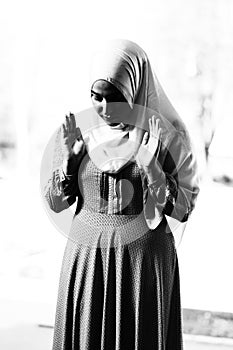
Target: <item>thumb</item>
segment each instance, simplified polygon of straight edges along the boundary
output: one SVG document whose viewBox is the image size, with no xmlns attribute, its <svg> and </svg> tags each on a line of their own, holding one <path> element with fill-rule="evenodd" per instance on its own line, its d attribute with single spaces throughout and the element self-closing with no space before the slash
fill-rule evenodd
<svg viewBox="0 0 233 350">
<path fill-rule="evenodd" d="M 145 132 L 142 140 L 142 145 L 146 145 L 148 141 L 149 137 L 149 133 L 147 132 Z"/>
<path fill-rule="evenodd" d="M 80 152 L 84 144 L 84 142 L 82 140 L 78 141 L 80 140 L 76 140 L 73 146 L 73 151 L 75 155 L 78 155 Z"/>
</svg>

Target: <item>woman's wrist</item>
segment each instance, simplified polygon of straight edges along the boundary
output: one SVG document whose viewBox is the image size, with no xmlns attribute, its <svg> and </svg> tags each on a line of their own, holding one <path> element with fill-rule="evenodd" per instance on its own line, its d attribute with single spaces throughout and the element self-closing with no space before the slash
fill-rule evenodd
<svg viewBox="0 0 233 350">
<path fill-rule="evenodd" d="M 63 161 L 62 167 L 64 174 L 68 176 L 68 175 L 72 175 L 76 173 L 77 172 L 80 159 L 81 158 L 74 154 L 69 157 L 64 158 Z"/>
<path fill-rule="evenodd" d="M 144 171 L 147 177 L 148 181 L 148 185 L 149 185 L 156 182 L 161 180 L 163 178 L 164 174 L 164 173 L 161 167 L 158 163 L 159 162 L 153 162 L 151 165 L 145 168 L 144 167 Z"/>
</svg>

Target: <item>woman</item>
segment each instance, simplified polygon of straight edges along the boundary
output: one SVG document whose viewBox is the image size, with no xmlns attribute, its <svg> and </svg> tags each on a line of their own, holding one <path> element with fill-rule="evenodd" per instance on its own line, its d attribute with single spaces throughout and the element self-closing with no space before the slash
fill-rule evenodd
<svg viewBox="0 0 233 350">
<path fill-rule="evenodd" d="M 45 191 L 45 197 L 51 209 L 58 212 L 78 201 L 64 255 L 60 279 L 54 335 L 53 350 L 90 349 L 114 349 L 121 350 L 158 349 L 177 350 L 182 349 L 182 331 L 178 265 L 174 237 L 167 223 L 165 215 L 186 223 L 192 211 L 199 191 L 196 166 L 188 133 L 180 118 L 170 103 L 152 70 L 146 53 L 135 43 L 125 40 L 114 40 L 104 49 L 96 55 L 93 65 L 90 89 L 94 109 L 93 113 L 86 113 L 84 118 L 70 114 L 62 126 L 57 138 L 61 138 L 61 149 L 57 152 L 59 160 Z"/>
</svg>

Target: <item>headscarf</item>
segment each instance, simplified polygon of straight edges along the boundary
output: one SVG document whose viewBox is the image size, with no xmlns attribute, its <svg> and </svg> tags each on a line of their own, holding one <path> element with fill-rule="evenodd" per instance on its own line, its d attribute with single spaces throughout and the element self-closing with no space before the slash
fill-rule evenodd
<svg viewBox="0 0 233 350">
<path fill-rule="evenodd" d="M 94 57 L 92 66 L 90 88 L 91 89 L 95 82 L 99 80 L 106 80 L 115 86 L 123 95 L 131 108 L 132 112 L 128 119 L 129 123 L 125 123 L 114 128 L 106 124 L 100 117 L 94 120 L 95 127 L 86 134 L 84 138 L 88 152 L 93 162 L 104 171 L 115 173 L 124 167 L 132 158 L 136 158 L 144 133 L 149 128 L 148 123 L 148 119 L 154 114 L 166 118 L 176 129 L 185 130 L 184 124 L 167 97 L 151 67 L 150 62 L 144 50 L 135 43 L 128 40 L 115 39 L 111 41 L 97 52 Z"/>
</svg>

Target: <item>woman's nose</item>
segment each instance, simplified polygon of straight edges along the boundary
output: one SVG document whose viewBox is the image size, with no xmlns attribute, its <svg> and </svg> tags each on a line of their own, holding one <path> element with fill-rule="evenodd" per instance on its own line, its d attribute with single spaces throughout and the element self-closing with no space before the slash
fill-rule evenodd
<svg viewBox="0 0 233 350">
<path fill-rule="evenodd" d="M 111 113 L 111 109 L 110 104 L 107 100 L 103 98 L 102 103 L 102 111 L 103 115 L 110 115 Z"/>
</svg>

